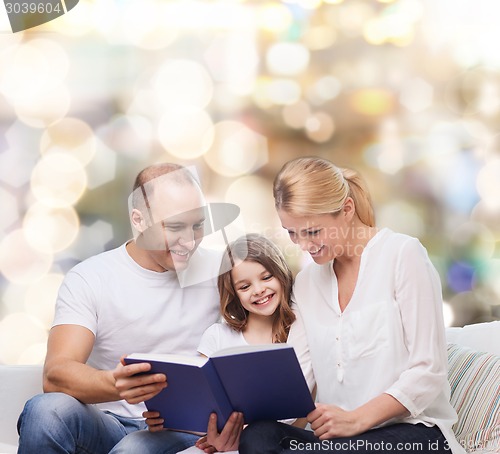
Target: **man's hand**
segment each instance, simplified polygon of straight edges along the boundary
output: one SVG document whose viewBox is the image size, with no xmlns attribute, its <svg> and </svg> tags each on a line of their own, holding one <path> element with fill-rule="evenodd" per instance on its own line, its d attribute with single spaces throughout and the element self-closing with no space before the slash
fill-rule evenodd
<svg viewBox="0 0 500 454">
<path fill-rule="evenodd" d="M 307 415 L 307 419 L 316 436 L 322 440 L 337 437 L 348 437 L 360 434 L 362 430 L 359 425 L 356 417 L 354 417 L 353 413 L 342 409 L 334 405 L 316 404 L 316 409 Z"/>
<path fill-rule="evenodd" d="M 120 362 L 113 371 L 113 376 L 115 380 L 115 386 L 118 391 L 121 398 L 126 400 L 130 404 L 136 404 L 152 398 L 168 385 L 164 374 L 144 374 L 151 369 L 150 363 L 141 363 L 125 365 L 122 357 Z"/>
<path fill-rule="evenodd" d="M 159 412 L 149 411 L 145 411 L 142 415 L 144 418 L 150 432 L 158 432 L 164 430 L 164 429 L 163 425 L 164 421 L 161 417 Z"/>
<path fill-rule="evenodd" d="M 240 435 L 243 429 L 244 421 L 243 414 L 238 412 L 233 412 L 226 423 L 220 435 L 217 430 L 217 417 L 215 413 L 211 414 L 208 424 L 206 441 L 210 447 L 203 449 L 207 453 L 211 453 L 215 451 L 209 449 L 214 449 L 218 452 L 233 451 L 238 449 Z"/>
</svg>

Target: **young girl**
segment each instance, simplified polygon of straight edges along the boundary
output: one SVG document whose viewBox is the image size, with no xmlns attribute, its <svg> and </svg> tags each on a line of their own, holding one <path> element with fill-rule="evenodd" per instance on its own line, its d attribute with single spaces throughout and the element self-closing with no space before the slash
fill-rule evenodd
<svg viewBox="0 0 500 454">
<path fill-rule="evenodd" d="M 291 299 L 293 276 L 280 250 L 269 239 L 257 234 L 249 234 L 236 240 L 227 247 L 221 262 L 221 272 L 218 279 L 218 288 L 220 296 L 222 322 L 213 325 L 205 331 L 198 348 L 199 353 L 208 357 L 219 350 L 230 347 L 252 344 L 281 343 L 286 342 L 290 328 L 295 319 L 295 315 L 291 307 Z M 243 427 L 243 416 L 239 414 L 234 421 L 234 430 L 230 433 L 216 433 L 214 420 L 210 419 L 207 437 L 203 437 L 195 444 L 198 448 L 207 452 L 237 450 L 239 435 Z M 163 421 L 157 412 L 145 412 L 146 422 L 152 432 L 162 430 Z M 294 425 L 304 426 L 305 422 L 299 419 Z"/>
</svg>

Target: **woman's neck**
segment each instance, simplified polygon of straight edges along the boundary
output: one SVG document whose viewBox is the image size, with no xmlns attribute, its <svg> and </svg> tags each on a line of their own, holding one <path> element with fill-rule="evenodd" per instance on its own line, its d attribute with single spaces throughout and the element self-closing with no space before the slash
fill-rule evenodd
<svg viewBox="0 0 500 454">
<path fill-rule="evenodd" d="M 349 254 L 344 254 L 335 258 L 336 266 L 359 266 L 361 255 L 369 241 L 377 234 L 378 230 L 376 227 L 371 227 L 364 224 L 356 217 L 351 228 L 355 231 L 348 237 L 351 239 L 351 243 L 346 250 L 352 252 Z"/>
<path fill-rule="evenodd" d="M 263 316 L 251 313 L 249 313 L 247 323 L 243 331 L 243 335 L 246 341 L 250 344 L 261 344 L 272 343 L 273 339 L 272 338 L 273 317 L 269 316 Z"/>
</svg>

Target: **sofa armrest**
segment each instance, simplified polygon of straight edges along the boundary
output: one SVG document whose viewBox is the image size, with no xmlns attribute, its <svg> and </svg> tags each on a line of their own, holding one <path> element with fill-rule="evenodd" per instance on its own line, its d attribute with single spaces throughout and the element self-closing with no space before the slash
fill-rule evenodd
<svg viewBox="0 0 500 454">
<path fill-rule="evenodd" d="M 24 406 L 25 402 L 33 396 L 42 392 L 42 365 L 36 365 L 17 366 L 9 365 L 0 365 L 0 408 L 0 444 L 11 445 L 17 446 L 18 441 L 17 426 L 17 420 Z"/>
</svg>

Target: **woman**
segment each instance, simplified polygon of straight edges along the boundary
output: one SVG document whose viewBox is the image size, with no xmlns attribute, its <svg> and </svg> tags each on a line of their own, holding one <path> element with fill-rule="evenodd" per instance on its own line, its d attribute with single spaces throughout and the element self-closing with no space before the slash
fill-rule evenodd
<svg viewBox="0 0 500 454">
<path fill-rule="evenodd" d="M 385 229 L 376 229 L 369 193 L 361 179 L 352 171 L 339 169 L 329 161 L 317 158 L 300 158 L 286 164 L 274 181 L 275 205 L 282 224 L 293 240 L 315 261 L 298 274 L 294 288 L 294 296 L 298 307 L 297 320 L 290 330 L 289 342 L 294 344 L 308 380 L 313 376 L 317 386 L 317 408 L 307 416 L 312 432 L 270 421 L 253 423 L 242 433 L 239 453 L 324 452 L 354 452 L 358 453 L 387 452 L 450 453 L 456 454 L 465 452 L 456 441 L 451 428 L 457 416 L 449 401 L 446 345 L 442 313 L 442 298 L 439 278 L 423 247 L 417 239 Z"/>
</svg>

